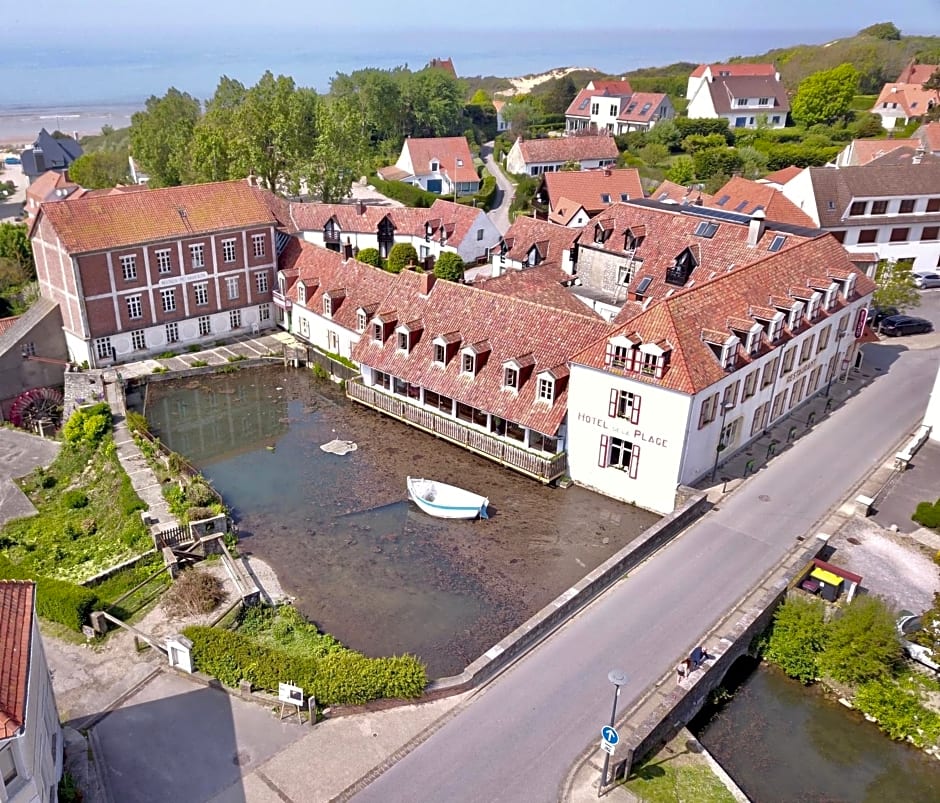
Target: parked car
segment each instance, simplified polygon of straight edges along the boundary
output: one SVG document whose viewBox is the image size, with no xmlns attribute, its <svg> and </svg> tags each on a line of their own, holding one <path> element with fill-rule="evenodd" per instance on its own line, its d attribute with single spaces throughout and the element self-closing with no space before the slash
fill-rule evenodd
<svg viewBox="0 0 940 803">
<path fill-rule="evenodd" d="M 20 158 L 15 156 L 9 156 L 4 159 L 4 163 L 8 165 L 16 165 L 21 164 Z"/>
<path fill-rule="evenodd" d="M 934 272 L 919 272 L 913 274 L 915 286 L 920 289 L 936 288 L 940 286 L 940 273 Z"/>
<path fill-rule="evenodd" d="M 895 316 L 900 314 L 900 310 L 896 307 L 890 306 L 885 307 L 873 306 L 870 312 L 870 323 L 873 328 L 877 329 L 878 325 L 887 317 Z"/>
<path fill-rule="evenodd" d="M 929 648 L 917 643 L 910 642 L 906 637 L 922 629 L 922 621 L 920 616 L 906 610 L 901 610 L 897 622 L 897 628 L 902 648 L 905 654 L 913 660 L 935 671 L 940 673 L 940 665 Z"/>
<path fill-rule="evenodd" d="M 884 318 L 880 323 L 880 332 L 888 336 L 898 336 L 922 333 L 928 333 L 933 330 L 933 326 L 931 322 L 926 319 L 904 315 L 895 315 Z"/>
</svg>

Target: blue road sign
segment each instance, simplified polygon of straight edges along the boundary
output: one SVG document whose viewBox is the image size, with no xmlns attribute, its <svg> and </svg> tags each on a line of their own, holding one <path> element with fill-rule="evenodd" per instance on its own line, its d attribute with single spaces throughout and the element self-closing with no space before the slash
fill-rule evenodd
<svg viewBox="0 0 940 803">
<path fill-rule="evenodd" d="M 611 726 L 604 726 L 601 732 L 602 740 L 611 746 L 616 745 L 619 741 L 619 735 L 616 729 Z"/>
</svg>

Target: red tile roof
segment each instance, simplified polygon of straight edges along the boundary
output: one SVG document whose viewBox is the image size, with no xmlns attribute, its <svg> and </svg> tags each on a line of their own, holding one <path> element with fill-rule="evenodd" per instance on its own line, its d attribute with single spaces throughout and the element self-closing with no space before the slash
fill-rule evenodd
<svg viewBox="0 0 940 803">
<path fill-rule="evenodd" d="M 768 305 L 771 295 L 788 296 L 790 288 L 806 286 L 812 271 L 824 265 L 844 275 L 856 274 L 856 289 L 852 300 L 869 295 L 875 288 L 874 283 L 852 265 L 844 249 L 834 238 L 828 236 L 805 241 L 787 250 L 767 255 L 752 264 L 724 274 L 711 281 L 682 290 L 623 322 L 572 358 L 571 362 L 605 370 L 605 354 L 609 338 L 620 335 L 647 343 L 660 343 L 671 349 L 668 366 L 661 379 L 640 374 L 632 375 L 638 380 L 692 395 L 725 379 L 727 374 L 703 338 L 703 330 L 733 334 L 731 318 L 742 319 L 754 318 L 758 306 Z M 847 306 L 841 294 L 834 308 L 820 313 L 823 319 L 832 317 Z M 746 367 L 752 360 L 741 347 L 738 354 L 738 367 Z M 765 342 L 760 351 L 761 356 L 770 349 Z"/>
<path fill-rule="evenodd" d="M 580 212 L 585 211 L 582 205 L 577 203 L 566 197 L 561 197 L 556 199 L 552 205 L 552 209 L 547 217 L 549 221 L 560 225 L 567 226 Z"/>
<path fill-rule="evenodd" d="M 867 164 L 891 152 L 901 148 L 915 148 L 921 144 L 919 139 L 857 139 L 852 141 L 848 147 L 850 155 L 850 161 L 840 166 L 858 166 Z"/>
<path fill-rule="evenodd" d="M 930 122 L 921 126 L 915 134 L 927 151 L 935 153 L 940 151 L 940 122 Z"/>
<path fill-rule="evenodd" d="M 527 164 L 536 163 L 563 162 L 599 159 L 616 159 L 619 154 L 614 137 L 606 135 L 577 135 L 573 136 L 526 140 L 517 140 L 523 159 Z"/>
<path fill-rule="evenodd" d="M 518 216 L 502 239 L 509 248 L 506 257 L 516 262 L 524 262 L 534 244 L 538 247 L 541 260 L 539 264 L 560 268 L 562 263 L 563 251 L 570 251 L 581 234 L 581 230 L 570 228 L 553 223 L 524 216 Z"/>
<path fill-rule="evenodd" d="M 583 171 L 557 171 L 543 174 L 543 184 L 548 196 L 549 205 L 555 209 L 562 197 L 582 206 L 591 214 L 595 214 L 613 202 L 645 197 L 639 173 L 635 167 L 622 169 L 603 169 Z"/>
<path fill-rule="evenodd" d="M 569 105 L 566 111 L 566 116 L 590 117 L 590 98 L 599 97 L 625 99 L 633 94 L 631 86 L 627 80 L 619 81 L 591 81 L 585 88 L 580 91 Z"/>
<path fill-rule="evenodd" d="M 701 77 L 704 73 L 706 68 L 710 68 L 712 76 L 716 77 L 722 73 L 726 73 L 731 76 L 775 76 L 777 71 L 773 64 L 744 63 L 722 64 L 699 64 L 691 73 L 691 77 Z"/>
<path fill-rule="evenodd" d="M 461 183 L 480 182 L 466 137 L 420 138 L 408 137 L 403 146 L 410 155 L 415 176 L 432 173 L 430 166 L 432 160 L 439 161 L 439 171 L 450 176 L 456 167 L 456 180 Z"/>
<path fill-rule="evenodd" d="M 792 165 L 768 174 L 762 178 L 765 181 L 783 185 L 787 183 L 802 172 L 803 168 Z"/>
<path fill-rule="evenodd" d="M 21 316 L 15 316 L 11 317 L 0 319 L 0 335 L 2 335 L 12 327 Z"/>
<path fill-rule="evenodd" d="M 588 88 L 593 89 L 595 93 L 599 93 L 611 96 L 620 96 L 632 94 L 632 88 L 629 82 L 626 78 L 622 77 L 618 79 L 600 80 L 596 79 L 589 81 Z"/>
<path fill-rule="evenodd" d="M 712 195 L 712 202 L 705 205 L 716 208 L 748 215 L 752 215 L 759 209 L 763 209 L 767 220 L 813 228 L 817 227 L 814 220 L 779 191 L 765 184 L 761 184 L 741 177 L 734 177 Z"/>
<path fill-rule="evenodd" d="M 447 72 L 455 78 L 457 78 L 457 73 L 453 63 L 452 59 L 449 57 L 444 59 L 436 58 L 432 58 L 427 65 L 430 68 L 436 68 L 441 69 Z"/>
<path fill-rule="evenodd" d="M 422 276 L 408 270 L 398 275 L 398 282 L 377 314 L 401 322 L 420 320 L 423 327 L 409 355 L 399 350 L 393 334 L 380 345 L 369 336 L 362 337 L 352 353 L 355 361 L 547 435 L 555 435 L 566 414 L 567 380 L 556 379 L 556 394 L 552 405 L 537 400 L 537 374 L 555 369 L 563 375 L 568 358 L 606 331 L 607 325 L 586 315 L 569 313 L 506 295 L 446 281 L 436 281 L 427 296 L 421 293 Z M 460 349 L 475 345 L 485 361 L 474 377 L 461 372 L 462 362 L 459 351 L 444 366 L 434 363 L 433 339 L 456 332 L 460 334 Z M 521 386 L 517 392 L 503 389 L 503 363 L 532 355 L 533 367 L 521 372 Z"/>
<path fill-rule="evenodd" d="M 704 205 L 710 204 L 714 196 L 708 195 L 700 190 L 678 184 L 669 180 L 663 180 L 657 188 L 650 193 L 650 198 L 663 202 L 674 202 L 679 204 Z"/>
<path fill-rule="evenodd" d="M 520 270 L 511 269 L 501 276 L 475 281 L 474 286 L 484 290 L 530 301 L 546 306 L 599 319 L 584 303 L 578 300 L 567 287 L 575 278 L 548 263 L 534 267 Z"/>
<path fill-rule="evenodd" d="M 657 111 L 667 95 L 663 93 L 637 92 L 622 102 L 620 112 L 617 117 L 618 120 L 626 122 L 649 122 Z"/>
<path fill-rule="evenodd" d="M 927 113 L 933 105 L 940 103 L 940 91 L 924 89 L 921 84 L 911 83 L 885 83 L 871 112 L 876 114 L 880 114 L 891 110 L 890 104 L 896 103 L 905 113 L 905 117 L 920 117 Z M 884 108 L 885 103 L 889 104 L 888 108 Z"/>
<path fill-rule="evenodd" d="M 934 72 L 940 69 L 940 65 L 924 64 L 918 64 L 912 59 L 902 71 L 897 79 L 897 83 L 923 84 L 931 77 Z"/>
<path fill-rule="evenodd" d="M 245 180 L 175 187 L 97 197 L 83 197 L 69 202 L 43 205 L 41 212 L 49 221 L 68 252 L 74 254 L 117 248 L 225 230 L 276 224 L 276 219 Z"/>
<path fill-rule="evenodd" d="M 16 736 L 25 725 L 34 607 L 34 584 L 29 581 L 15 581 L 1 580 L 0 585 L 0 740 Z"/>
<path fill-rule="evenodd" d="M 57 195 L 57 191 L 65 191 L 66 196 L 80 189 L 80 185 L 69 180 L 63 173 L 51 170 L 45 172 L 29 185 L 26 190 L 26 197 L 40 203 L 47 201 L 60 200 L 62 196 Z"/>
<path fill-rule="evenodd" d="M 287 290 L 287 296 L 291 301 L 304 307 L 319 315 L 323 314 L 323 296 L 330 293 L 332 300 L 332 319 L 348 330 L 357 331 L 357 309 L 380 305 L 396 283 L 394 275 L 383 270 L 351 259 L 344 261 L 341 254 L 292 237 L 279 259 L 279 268 L 297 279 Z M 308 288 L 305 303 L 299 302 L 297 289 L 301 282 Z"/>
</svg>

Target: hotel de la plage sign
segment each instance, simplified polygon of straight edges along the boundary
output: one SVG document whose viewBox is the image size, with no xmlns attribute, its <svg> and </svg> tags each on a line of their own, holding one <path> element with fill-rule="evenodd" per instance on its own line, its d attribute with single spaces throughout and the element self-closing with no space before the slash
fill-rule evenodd
<svg viewBox="0 0 940 803">
<path fill-rule="evenodd" d="M 209 278 L 208 271 L 200 271 L 195 273 L 163 278 L 158 281 L 158 286 L 163 287 L 173 286 Z"/>
<path fill-rule="evenodd" d="M 577 421 L 582 421 L 612 435 L 624 438 L 636 443 L 643 443 L 655 445 L 659 447 L 668 447 L 668 439 L 650 434 L 639 428 L 632 427 L 629 422 L 608 418 L 604 418 L 581 412 L 577 414 Z"/>
</svg>

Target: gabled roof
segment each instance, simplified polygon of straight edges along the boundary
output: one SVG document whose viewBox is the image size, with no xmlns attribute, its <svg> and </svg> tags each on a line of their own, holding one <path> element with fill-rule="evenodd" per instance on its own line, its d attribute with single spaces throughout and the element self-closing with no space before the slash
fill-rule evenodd
<svg viewBox="0 0 940 803">
<path fill-rule="evenodd" d="M 708 87 L 716 114 L 742 113 L 785 113 L 789 111 L 789 101 L 784 87 L 774 76 L 756 75 L 745 75 L 717 78 L 709 82 Z M 768 98 L 772 103 L 768 106 L 736 106 L 735 101 L 740 98 Z"/>
<path fill-rule="evenodd" d="M 705 72 L 708 67 L 713 77 L 717 77 L 724 72 L 731 76 L 754 76 L 763 75 L 776 76 L 776 67 L 772 64 L 745 63 L 721 64 L 716 63 L 708 65 L 702 64 L 698 65 L 691 73 L 691 77 L 701 77 Z"/>
<path fill-rule="evenodd" d="M 940 69 L 940 65 L 924 64 L 918 64 L 913 58 L 905 67 L 897 79 L 897 83 L 922 84 L 926 82 L 936 70 Z"/>
<path fill-rule="evenodd" d="M 925 149 L 928 153 L 940 153 L 940 122 L 934 121 L 920 126 L 914 135 Z"/>
<path fill-rule="evenodd" d="M 662 202 L 673 202 L 677 204 L 687 204 L 700 206 L 712 203 L 713 196 L 707 194 L 698 189 L 681 185 L 667 179 L 661 182 L 659 186 L 650 193 L 650 198 Z"/>
<path fill-rule="evenodd" d="M 582 205 L 565 197 L 559 197 L 553 205 L 548 217 L 549 221 L 560 225 L 567 226 L 582 211 L 589 215 Z"/>
<path fill-rule="evenodd" d="M 703 338 L 703 331 L 734 333 L 728 319 L 754 317 L 755 307 L 768 304 L 772 295 L 786 296 L 789 287 L 805 285 L 812 269 L 819 265 L 832 266 L 856 276 L 854 299 L 871 294 L 875 283 L 852 266 L 844 249 L 834 238 L 828 236 L 804 241 L 791 249 L 773 254 L 765 254 L 764 258 L 705 283 L 688 288 L 649 306 L 646 310 L 629 318 L 571 359 L 575 363 L 604 370 L 607 341 L 612 337 L 620 335 L 647 343 L 666 342 L 671 348 L 669 364 L 661 379 L 641 374 L 635 379 L 692 395 L 726 378 L 727 374 Z M 847 304 L 840 296 L 835 307 L 821 312 L 824 317 L 833 317 Z M 752 357 L 740 349 L 738 355 L 739 364 L 747 365 Z"/>
<path fill-rule="evenodd" d="M 456 167 L 456 181 L 463 183 L 480 181 L 479 180 L 466 137 L 417 138 L 408 137 L 402 146 L 410 155 L 415 175 L 431 174 L 430 164 L 433 159 L 439 162 L 439 172 L 446 173 L 450 177 Z"/>
<path fill-rule="evenodd" d="M 362 337 L 353 352 L 353 360 L 464 403 L 548 435 L 555 435 L 565 416 L 567 405 L 567 381 L 557 380 L 553 405 L 538 401 L 536 374 L 562 367 L 569 357 L 606 331 L 606 324 L 587 315 L 570 313 L 507 295 L 445 281 L 436 281 L 427 295 L 421 295 L 422 276 L 410 271 L 400 273 L 386 304 L 397 306 L 397 320 L 422 320 L 424 330 L 407 355 L 390 339 L 380 346 L 370 337 Z M 461 359 L 455 356 L 444 366 L 434 363 L 433 339 L 459 331 L 463 348 L 480 343 L 486 343 L 486 359 L 474 376 L 462 373 Z M 514 393 L 503 390 L 503 363 L 531 353 L 534 362 L 531 376 Z"/>
<path fill-rule="evenodd" d="M 934 106 L 940 103 L 940 91 L 935 89 L 929 90 L 924 88 L 921 84 L 911 83 L 885 83 L 871 111 L 876 114 L 883 114 L 891 109 L 892 104 L 897 104 L 898 108 L 904 111 L 906 117 L 919 117 L 925 114 Z M 888 108 L 884 108 L 885 103 L 889 104 Z"/>
<path fill-rule="evenodd" d="M 585 88 L 579 92 L 566 110 L 566 116 L 590 117 L 591 98 L 626 98 L 633 94 L 630 82 L 623 80 L 590 81 Z"/>
<path fill-rule="evenodd" d="M 554 137 L 530 140 L 517 140 L 524 162 L 528 164 L 577 161 L 597 159 L 616 159 L 619 153 L 615 140 L 611 135 L 576 135 L 564 137 Z"/>
<path fill-rule="evenodd" d="M 791 165 L 779 170 L 769 173 L 758 181 L 769 183 L 774 183 L 782 186 L 787 183 L 801 173 L 804 168 L 795 165 Z"/>
<path fill-rule="evenodd" d="M 573 280 L 572 276 L 548 263 L 522 270 L 510 270 L 498 277 L 474 281 L 474 286 L 485 290 L 534 302 L 549 307 L 587 316 L 593 319 L 600 319 L 585 304 L 577 299 L 567 287 Z"/>
<path fill-rule="evenodd" d="M 70 181 L 64 173 L 52 170 L 48 170 L 33 181 L 26 190 L 26 197 L 39 203 L 61 200 L 71 197 L 77 192 L 83 192 L 82 188 L 77 183 Z"/>
<path fill-rule="evenodd" d="M 660 106 L 667 97 L 665 93 L 637 92 L 621 102 L 621 111 L 617 117 L 618 121 L 640 123 L 649 122 L 658 110 Z"/>
<path fill-rule="evenodd" d="M 858 166 L 867 164 L 891 152 L 905 147 L 916 148 L 921 144 L 919 139 L 854 139 L 846 148 L 848 161 L 844 163 L 840 162 L 841 166 Z"/>
<path fill-rule="evenodd" d="M 30 666 L 34 608 L 34 584 L 29 581 L 0 580 L 0 739 L 10 738 L 17 735 L 25 725 L 28 686 Z"/>
<path fill-rule="evenodd" d="M 538 245 L 542 260 L 540 264 L 560 268 L 564 250 L 570 251 L 581 234 L 580 230 L 524 216 L 518 216 L 504 236 L 503 240 L 509 249 L 506 255 L 509 259 L 518 262 L 524 262 L 534 244 Z M 497 250 L 500 246 L 494 246 Z"/>
<path fill-rule="evenodd" d="M 78 142 L 71 137 L 55 138 L 44 127 L 39 133 L 31 148 L 24 150 L 21 155 L 22 167 L 24 174 L 31 178 L 40 175 L 48 170 L 63 170 L 83 154 L 83 150 Z"/>
<path fill-rule="evenodd" d="M 395 275 L 353 259 L 345 260 L 341 254 L 292 237 L 279 259 L 279 269 L 296 278 L 287 290 L 287 298 L 299 304 L 297 290 L 299 283 L 314 290 L 307 293 L 304 306 L 320 316 L 323 311 L 323 295 L 330 295 L 334 302 L 341 300 L 333 305 L 332 320 L 351 331 L 356 331 L 358 309 L 381 304 L 395 284 Z"/>
<path fill-rule="evenodd" d="M 867 218 L 847 216 L 852 199 L 906 197 L 921 195 L 937 195 L 940 188 L 940 161 L 925 161 L 919 164 L 893 165 L 870 164 L 865 166 L 847 167 L 837 169 L 822 167 L 807 168 L 810 172 L 810 178 L 821 226 L 825 228 L 839 227 L 848 224 L 859 224 Z M 879 225 L 888 225 L 892 219 L 878 216 Z M 931 219 L 932 215 L 926 214 L 922 219 Z"/>
<path fill-rule="evenodd" d="M 436 58 L 432 58 L 427 65 L 428 68 L 434 68 L 441 69 L 449 73 L 452 77 L 457 78 L 457 74 L 452 59 L 449 57 L 444 59 Z"/>
<path fill-rule="evenodd" d="M 560 205 L 561 198 L 565 198 L 577 205 L 583 206 L 589 214 L 594 214 L 614 202 L 645 197 L 639 172 L 636 168 L 606 169 L 583 171 L 556 171 L 543 174 L 543 185 L 547 193 L 549 205 L 554 209 Z"/>
<path fill-rule="evenodd" d="M 721 188 L 715 192 L 708 206 L 752 216 L 759 208 L 763 210 L 767 220 L 812 228 L 816 227 L 815 221 L 779 191 L 767 185 L 739 177 L 733 177 Z"/>
<path fill-rule="evenodd" d="M 268 208 L 246 181 L 231 181 L 206 184 L 190 185 L 95 197 L 83 197 L 64 203 L 46 204 L 39 213 L 45 216 L 70 254 L 78 254 L 137 245 L 231 229 L 275 225 L 277 221 Z"/>
</svg>

